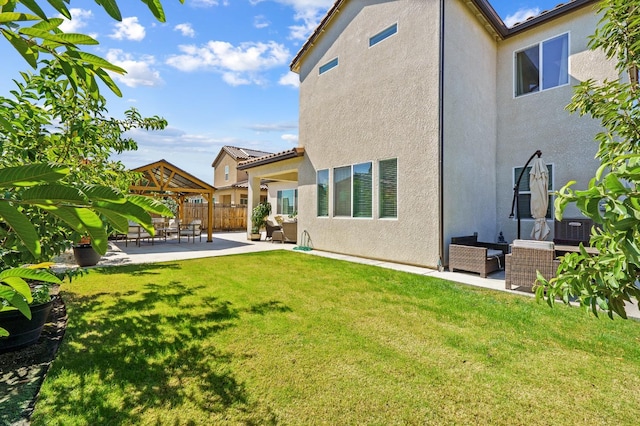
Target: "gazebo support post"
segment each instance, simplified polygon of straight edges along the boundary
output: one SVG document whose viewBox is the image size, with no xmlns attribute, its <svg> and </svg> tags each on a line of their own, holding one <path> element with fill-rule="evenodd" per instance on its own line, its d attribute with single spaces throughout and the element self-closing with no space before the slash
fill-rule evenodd
<svg viewBox="0 0 640 426">
<path fill-rule="evenodd" d="M 508 218 L 514 219 L 514 208 L 516 213 L 517 219 L 517 239 L 520 239 L 521 235 L 521 219 L 519 205 L 519 187 L 523 176 L 528 166 L 536 155 L 539 159 L 542 153 L 538 149 L 528 160 L 522 169 L 514 187 L 514 193 L 512 201 L 511 213 Z"/>
</svg>

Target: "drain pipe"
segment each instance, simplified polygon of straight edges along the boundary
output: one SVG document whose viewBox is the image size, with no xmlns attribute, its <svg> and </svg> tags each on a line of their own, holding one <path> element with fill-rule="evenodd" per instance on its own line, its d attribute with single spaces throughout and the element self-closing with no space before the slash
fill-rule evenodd
<svg viewBox="0 0 640 426">
<path fill-rule="evenodd" d="M 444 189 L 443 191 L 444 179 L 443 175 L 444 173 L 444 65 L 445 45 L 444 41 L 445 31 L 445 0 L 440 0 L 440 14 L 439 55 L 439 124 L 439 147 L 438 158 L 439 164 L 438 166 L 439 180 L 439 249 L 438 270 L 442 272 L 444 269 L 443 261 L 444 257 Z"/>
</svg>

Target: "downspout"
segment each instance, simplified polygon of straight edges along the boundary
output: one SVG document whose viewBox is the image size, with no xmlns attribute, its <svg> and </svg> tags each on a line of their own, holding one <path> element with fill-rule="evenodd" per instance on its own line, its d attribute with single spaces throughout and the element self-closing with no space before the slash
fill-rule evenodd
<svg viewBox="0 0 640 426">
<path fill-rule="evenodd" d="M 445 0 L 440 0 L 440 9 L 439 60 L 439 103 L 438 107 L 439 113 L 439 150 L 438 154 L 439 192 L 439 249 L 438 270 L 443 272 L 444 268 L 443 260 L 444 256 L 444 190 L 443 186 L 444 182 L 444 118 L 444 62 L 445 46 L 444 39 L 445 33 L 444 29 L 445 25 Z"/>
</svg>

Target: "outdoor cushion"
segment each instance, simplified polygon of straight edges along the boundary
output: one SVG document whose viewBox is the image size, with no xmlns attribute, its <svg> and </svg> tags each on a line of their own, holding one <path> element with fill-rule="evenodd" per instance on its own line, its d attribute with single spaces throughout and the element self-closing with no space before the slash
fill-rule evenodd
<svg viewBox="0 0 640 426">
<path fill-rule="evenodd" d="M 521 240 L 515 239 L 512 244 L 513 247 L 517 247 L 537 249 L 541 249 L 554 250 L 554 243 L 550 241 L 526 240 L 519 239 Z"/>
</svg>

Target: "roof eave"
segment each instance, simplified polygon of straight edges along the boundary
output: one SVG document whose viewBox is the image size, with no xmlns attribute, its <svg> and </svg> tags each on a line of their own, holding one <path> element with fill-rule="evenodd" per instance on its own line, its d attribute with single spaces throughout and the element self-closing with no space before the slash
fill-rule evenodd
<svg viewBox="0 0 640 426">
<path fill-rule="evenodd" d="M 297 147 L 287 151 L 253 159 L 245 161 L 239 163 L 237 167 L 238 170 L 244 170 L 277 162 L 299 157 L 304 156 L 305 151 L 303 147 Z"/>
</svg>

